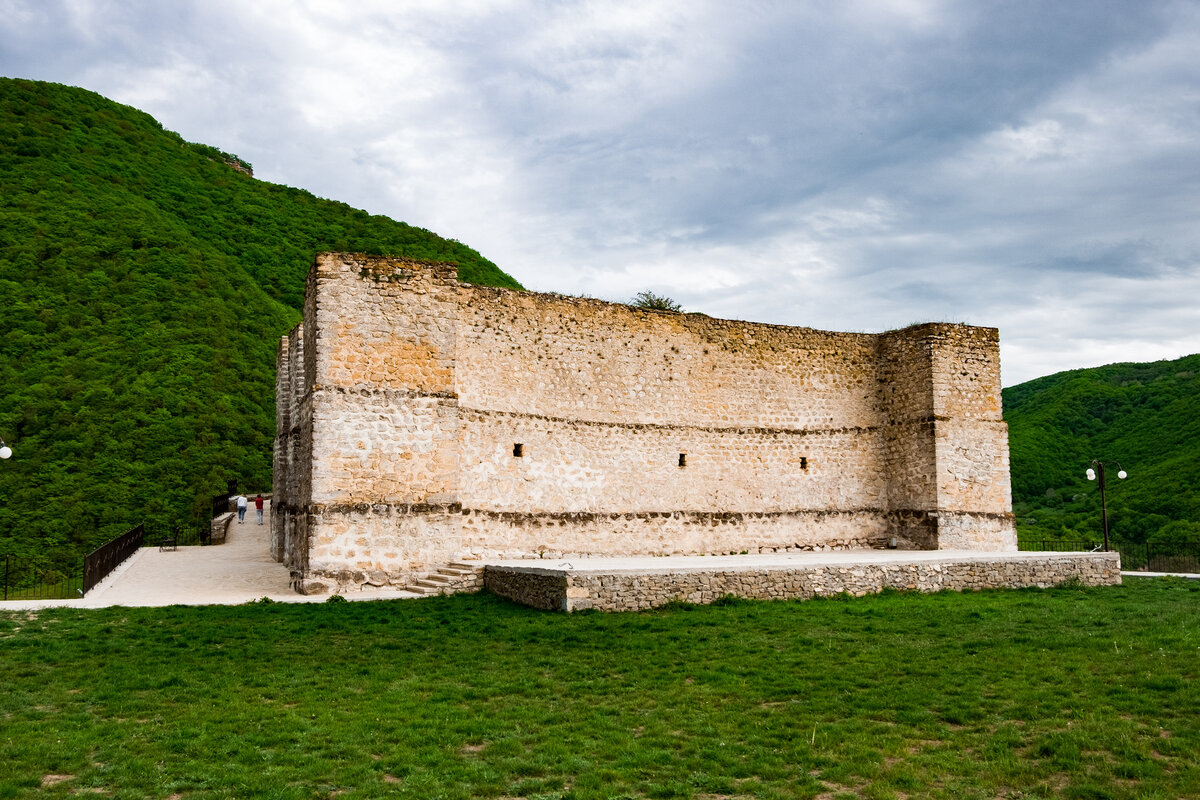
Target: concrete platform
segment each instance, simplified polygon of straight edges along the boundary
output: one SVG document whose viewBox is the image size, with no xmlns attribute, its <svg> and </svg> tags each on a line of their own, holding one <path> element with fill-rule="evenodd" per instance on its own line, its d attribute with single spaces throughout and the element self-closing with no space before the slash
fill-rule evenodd
<svg viewBox="0 0 1200 800">
<path fill-rule="evenodd" d="M 1017 552 L 850 550 L 825 552 L 728 556 L 682 556 L 651 558 L 591 558 L 564 560 L 505 560 L 485 561 L 484 586 L 496 594 L 539 609 L 570 611 L 588 609 L 615 611 L 647 609 L 671 602 L 710 603 L 725 595 L 757 599 L 787 599 L 842 594 L 860 596 L 888 589 L 926 591 L 998 588 L 1049 587 L 1073 581 L 1088 585 L 1112 585 L 1121 583 L 1120 557 L 1117 552 Z"/>
</svg>

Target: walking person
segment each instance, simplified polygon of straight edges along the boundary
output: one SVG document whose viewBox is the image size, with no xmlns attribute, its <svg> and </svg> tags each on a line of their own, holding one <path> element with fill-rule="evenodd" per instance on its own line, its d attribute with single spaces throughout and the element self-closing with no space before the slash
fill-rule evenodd
<svg viewBox="0 0 1200 800">
<path fill-rule="evenodd" d="M 244 495 L 239 494 L 239 495 L 236 499 L 236 505 L 238 516 L 238 521 L 240 525 L 244 520 L 244 518 L 248 505 L 248 498 Z"/>
<path fill-rule="evenodd" d="M 257 517 L 257 524 L 262 526 L 263 522 L 264 498 L 260 492 L 255 499 L 255 505 Z"/>
</svg>

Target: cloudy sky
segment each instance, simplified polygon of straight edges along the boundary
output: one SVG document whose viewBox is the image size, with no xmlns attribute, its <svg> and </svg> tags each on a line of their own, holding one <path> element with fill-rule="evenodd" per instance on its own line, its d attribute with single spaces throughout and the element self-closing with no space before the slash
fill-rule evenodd
<svg viewBox="0 0 1200 800">
<path fill-rule="evenodd" d="M 298 187 L 467 242 L 530 288 L 625 301 L 642 288 L 669 295 L 689 309 L 719 316 L 838 330 L 879 331 L 933 319 L 1000 327 L 1005 386 L 1071 367 L 1171 358 L 1200 351 L 1200 2 L 915 0 L 557 2 L 536 0 L 0 0 L 0 74 L 78 85 L 146 111 L 186 138 L 236 153 L 253 164 L 257 178 Z"/>
</svg>

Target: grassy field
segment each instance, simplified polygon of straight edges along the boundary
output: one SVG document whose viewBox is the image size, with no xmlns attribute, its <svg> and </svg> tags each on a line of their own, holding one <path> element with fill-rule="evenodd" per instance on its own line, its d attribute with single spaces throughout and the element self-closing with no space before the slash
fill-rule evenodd
<svg viewBox="0 0 1200 800">
<path fill-rule="evenodd" d="M 1124 587 L 924 595 L 891 593 L 876 597 L 670 608 L 643 614 L 548 614 L 520 608 L 486 595 L 397 602 L 0 613 L 0 798 L 82 796 L 180 798 L 803 798 L 1200 798 L 1200 582 L 1128 578 Z"/>
</svg>

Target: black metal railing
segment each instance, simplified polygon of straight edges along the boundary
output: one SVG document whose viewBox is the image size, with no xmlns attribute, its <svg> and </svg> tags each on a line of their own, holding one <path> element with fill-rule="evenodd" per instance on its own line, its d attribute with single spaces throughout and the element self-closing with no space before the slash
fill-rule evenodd
<svg viewBox="0 0 1200 800">
<path fill-rule="evenodd" d="M 166 542 L 175 547 L 188 546 L 201 546 L 210 544 L 211 526 L 208 521 L 198 523 L 169 526 L 148 526 L 143 544 L 147 547 L 162 547 Z"/>
<path fill-rule="evenodd" d="M 81 597 L 97 585 L 119 565 L 144 546 L 158 547 L 169 541 L 172 547 L 210 544 L 211 528 L 209 522 L 185 525 L 149 527 L 141 524 L 92 551 L 83 559 L 82 570 L 77 567 L 66 573 L 59 568 L 35 564 L 7 555 L 3 556 L 3 583 L 0 595 L 4 600 L 31 599 L 60 599 Z"/>
<path fill-rule="evenodd" d="M 90 553 L 84 558 L 83 583 L 82 590 L 84 594 L 100 582 L 120 564 L 136 552 L 142 545 L 145 536 L 144 525 L 139 525 L 126 533 L 101 546 Z"/>
<path fill-rule="evenodd" d="M 1060 551 L 1064 552 L 1097 551 L 1103 550 L 1103 542 L 1099 540 L 1054 540 L 1043 539 L 1039 540 L 1019 541 L 1019 549 L 1023 551 Z"/>
<path fill-rule="evenodd" d="M 76 571 L 69 573 L 50 567 L 36 567 L 5 554 L 3 558 L 3 588 L 0 595 L 5 600 L 55 599 L 76 598 L 82 596 L 82 575 Z"/>
<path fill-rule="evenodd" d="M 1122 570 L 1133 571 L 1200 574 L 1200 547 L 1185 545 L 1154 545 L 1150 543 L 1111 543 L 1109 550 L 1120 552 Z M 1019 542 L 1019 549 L 1026 551 L 1054 551 L 1071 552 L 1103 550 L 1103 542 L 1099 540 L 1056 540 L 1042 539 Z"/>
<path fill-rule="evenodd" d="M 212 518 L 215 518 L 221 514 L 230 511 L 229 505 L 230 499 L 237 495 L 237 481 L 233 480 L 227 482 L 227 492 L 212 496 Z"/>
<path fill-rule="evenodd" d="M 1175 546 L 1171 547 L 1155 547 L 1148 544 L 1128 548 L 1121 546 L 1123 569 L 1138 571 L 1173 573 L 1200 574 L 1200 547 Z"/>
</svg>

